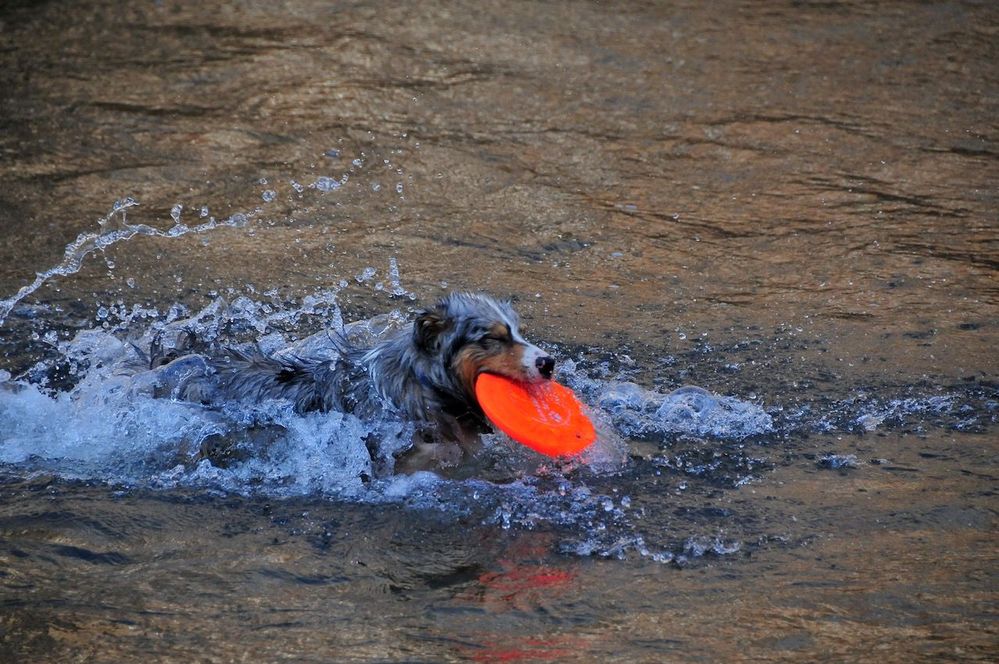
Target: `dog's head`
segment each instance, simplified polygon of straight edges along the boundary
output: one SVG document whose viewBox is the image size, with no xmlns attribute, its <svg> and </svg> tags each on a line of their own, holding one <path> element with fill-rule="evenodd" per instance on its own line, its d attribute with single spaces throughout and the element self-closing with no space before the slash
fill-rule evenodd
<svg viewBox="0 0 999 664">
<path fill-rule="evenodd" d="M 485 295 L 468 293 L 454 293 L 440 300 L 436 306 L 421 313 L 414 322 L 413 343 L 423 352 L 440 359 L 442 366 L 448 369 L 468 395 L 473 395 L 475 382 L 480 373 L 492 373 L 528 383 L 538 383 L 552 378 L 555 360 L 543 350 L 525 340 L 520 334 L 518 317 L 509 302 L 496 300 Z"/>
</svg>

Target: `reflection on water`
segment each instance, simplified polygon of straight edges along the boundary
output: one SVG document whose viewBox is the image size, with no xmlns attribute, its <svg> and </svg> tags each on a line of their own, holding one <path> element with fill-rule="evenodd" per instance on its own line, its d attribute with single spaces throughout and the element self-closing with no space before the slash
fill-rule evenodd
<svg viewBox="0 0 999 664">
<path fill-rule="evenodd" d="M 978 3 L 641 5 L 428 3 L 375 6 L 302 1 L 199 8 L 183 3 L 7 3 L 0 11 L 0 423 L 0 657 L 14 661 L 170 659 L 466 660 L 994 659 L 995 477 L 997 281 L 995 7 Z M 547 464 L 496 436 L 473 478 L 359 478 L 369 424 L 236 408 L 212 414 L 181 402 L 147 398 L 112 371 L 131 343 L 190 315 L 225 338 L 275 345 L 398 309 L 398 320 L 451 288 L 512 295 L 535 337 L 560 359 L 561 377 L 588 403 L 617 457 Z M 222 468 L 190 459 L 191 445 L 252 416 L 275 419 L 290 433 L 265 453 Z"/>
</svg>

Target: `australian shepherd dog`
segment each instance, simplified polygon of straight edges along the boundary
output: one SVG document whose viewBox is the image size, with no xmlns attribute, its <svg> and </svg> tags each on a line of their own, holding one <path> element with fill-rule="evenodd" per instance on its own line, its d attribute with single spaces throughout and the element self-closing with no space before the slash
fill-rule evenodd
<svg viewBox="0 0 999 664">
<path fill-rule="evenodd" d="M 298 412 L 341 411 L 366 419 L 398 417 L 415 424 L 414 440 L 395 465 L 397 472 L 457 465 L 475 449 L 480 434 L 490 429 L 475 395 L 475 382 L 480 373 L 493 373 L 531 384 L 551 380 L 556 360 L 521 336 L 518 316 L 510 303 L 481 294 L 463 293 L 449 294 L 432 307 L 418 313 L 412 325 L 374 343 L 371 347 L 359 347 L 344 334 L 324 334 L 336 350 L 323 357 L 312 357 L 293 351 L 270 353 L 229 349 L 207 358 L 205 353 L 185 353 L 183 348 L 166 353 L 151 352 L 153 367 L 185 362 L 206 368 L 196 380 L 185 383 L 178 396 L 217 405 L 226 401 L 259 402 L 276 399 L 290 402 Z"/>
</svg>

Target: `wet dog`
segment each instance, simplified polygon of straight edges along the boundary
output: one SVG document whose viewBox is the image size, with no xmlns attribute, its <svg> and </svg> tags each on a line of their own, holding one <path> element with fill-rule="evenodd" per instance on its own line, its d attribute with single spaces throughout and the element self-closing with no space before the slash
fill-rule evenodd
<svg viewBox="0 0 999 664">
<path fill-rule="evenodd" d="M 474 450 L 479 435 L 490 429 L 475 396 L 475 381 L 485 371 L 532 384 L 552 378 L 555 362 L 548 353 L 522 338 L 518 316 L 510 302 L 475 293 L 453 293 L 417 315 L 411 325 L 368 347 L 358 347 L 346 334 L 326 335 L 335 348 L 332 357 L 313 357 L 293 351 L 268 354 L 257 349 L 250 351 L 229 350 L 208 361 L 202 377 L 183 386 L 182 397 L 215 404 L 226 401 L 257 402 L 275 399 L 290 401 L 298 412 L 339 411 L 370 419 L 394 416 L 415 424 L 414 440 L 397 469 L 408 470 L 455 465 Z M 178 357 L 164 357 L 170 364 L 186 362 L 203 354 Z M 199 374 L 201 359 L 194 372 Z"/>
</svg>

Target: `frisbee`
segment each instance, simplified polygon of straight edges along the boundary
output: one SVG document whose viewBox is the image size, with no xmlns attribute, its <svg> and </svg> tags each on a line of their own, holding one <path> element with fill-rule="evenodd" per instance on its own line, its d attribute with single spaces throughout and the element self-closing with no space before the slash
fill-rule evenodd
<svg viewBox="0 0 999 664">
<path fill-rule="evenodd" d="M 527 384 L 494 374 L 484 373 L 478 377 L 475 386 L 476 397 L 488 419 L 505 433 L 518 442 L 542 454 L 553 457 L 577 454 L 591 444 L 596 438 L 594 427 L 588 417 L 583 413 L 582 406 L 571 390 L 553 381 L 534 384 Z"/>
</svg>

